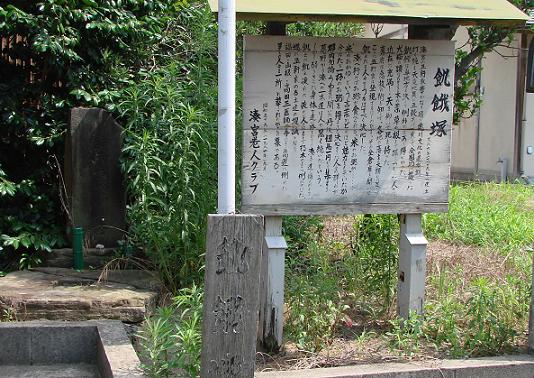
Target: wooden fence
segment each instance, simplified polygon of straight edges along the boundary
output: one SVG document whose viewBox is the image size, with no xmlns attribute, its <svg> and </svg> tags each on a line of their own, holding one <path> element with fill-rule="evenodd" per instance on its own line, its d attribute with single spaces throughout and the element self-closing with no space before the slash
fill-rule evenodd
<svg viewBox="0 0 534 378">
<path fill-rule="evenodd" d="M 24 56 L 23 52 L 27 47 L 28 41 L 25 36 L 17 35 L 12 36 L 0 36 L 0 57 L 2 64 L 6 64 L 12 66 L 20 68 L 27 73 L 26 79 L 27 83 L 34 83 L 37 79 L 36 66 L 34 61 L 29 57 Z"/>
</svg>

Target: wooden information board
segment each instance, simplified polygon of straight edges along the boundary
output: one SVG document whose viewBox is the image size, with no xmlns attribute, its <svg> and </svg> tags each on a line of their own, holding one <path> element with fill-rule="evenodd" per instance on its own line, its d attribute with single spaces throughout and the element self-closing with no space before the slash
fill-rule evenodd
<svg viewBox="0 0 534 378">
<path fill-rule="evenodd" d="M 448 201 L 454 74 L 454 44 L 450 41 L 435 41 L 267 36 L 245 37 L 243 127 L 242 211 L 267 215 L 301 214 L 410 213 L 446 211 Z"/>
</svg>

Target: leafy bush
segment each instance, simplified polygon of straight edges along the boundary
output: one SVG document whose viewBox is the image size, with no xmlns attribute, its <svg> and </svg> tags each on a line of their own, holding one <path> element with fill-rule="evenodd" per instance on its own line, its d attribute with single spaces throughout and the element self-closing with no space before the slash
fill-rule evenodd
<svg viewBox="0 0 534 378">
<path fill-rule="evenodd" d="M 117 113 L 125 128 L 124 167 L 127 177 L 130 200 L 128 211 L 131 241 L 144 249 L 169 288 L 175 292 L 180 288 L 200 280 L 205 245 L 207 214 L 216 212 L 217 168 L 217 55 L 216 51 L 217 29 L 213 16 L 206 4 L 193 3 L 181 9 L 180 13 L 173 22 L 168 25 L 167 32 L 163 37 L 166 48 L 156 57 L 152 66 L 141 72 L 140 80 L 134 82 L 120 93 L 120 101 L 109 109 Z M 241 23 L 240 30 L 252 27 Z"/>
<path fill-rule="evenodd" d="M 283 234 L 288 244 L 288 252 L 292 254 L 297 254 L 301 251 L 305 250 L 310 242 L 317 240 L 323 228 L 321 217 L 315 216 L 306 217 L 304 216 L 287 216 L 283 218 Z"/>
<path fill-rule="evenodd" d="M 420 342 L 424 335 L 423 328 L 423 319 L 415 312 L 411 312 L 407 320 L 399 319 L 394 319 L 389 321 L 392 328 L 386 335 L 388 338 L 390 348 L 398 352 L 403 355 L 410 357 L 419 351 L 420 347 Z"/>
<path fill-rule="evenodd" d="M 362 37 L 364 30 L 364 25 L 356 23 L 319 22 L 295 22 L 287 26 L 287 34 L 291 36 L 312 36 L 335 37 Z"/>
<path fill-rule="evenodd" d="M 126 128 L 124 168 L 128 178 L 128 188 L 132 201 L 128 209 L 131 242 L 143 247 L 145 251 L 170 289 L 175 290 L 188 284 L 198 277 L 202 262 L 199 257 L 203 252 L 206 233 L 206 214 L 215 211 L 216 186 L 209 183 L 216 181 L 215 151 L 216 128 L 206 114 L 198 108 L 194 108 L 185 88 L 187 84 L 176 80 L 182 69 L 181 64 L 171 64 L 150 74 L 147 79 L 125 90 L 123 95 L 126 99 L 117 106 L 126 122 Z"/>
<path fill-rule="evenodd" d="M 94 106 L 112 102 L 118 90 L 128 84 L 135 76 L 139 68 L 152 54 L 166 24 L 166 17 L 174 13 L 177 2 L 169 0 L 141 0 L 102 1 L 48 0 L 35 1 L 14 0 L 0 2 L 0 37 L 7 40 L 11 47 L 3 50 L 0 59 L 0 199 L 0 213 L 1 247 L 8 251 L 30 254 L 64 244 L 64 221 L 59 198 L 60 185 L 57 175 L 60 169 L 54 156 L 62 157 L 64 136 L 70 108 L 81 105 Z"/>
<path fill-rule="evenodd" d="M 299 348 L 311 351 L 320 350 L 330 343 L 341 320 L 349 309 L 353 312 L 367 311 L 377 315 L 384 314 L 391 306 L 396 285 L 396 264 L 397 258 L 398 224 L 395 216 L 368 215 L 357 218 L 354 225 L 355 235 L 352 248 L 339 250 L 334 246 L 317 237 L 317 223 L 321 218 L 288 218 L 286 227 L 294 237 L 291 244 L 296 249 L 288 251 L 288 258 L 291 262 L 287 265 L 286 296 L 287 310 L 286 329 L 289 339 L 294 341 Z"/>
</svg>

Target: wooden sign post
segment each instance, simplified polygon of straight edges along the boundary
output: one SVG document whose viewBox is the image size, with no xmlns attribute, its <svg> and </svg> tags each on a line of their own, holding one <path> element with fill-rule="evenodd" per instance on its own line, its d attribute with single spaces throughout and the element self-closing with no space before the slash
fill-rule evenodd
<svg viewBox="0 0 534 378">
<path fill-rule="evenodd" d="M 203 318 L 201 368 L 201 377 L 253 377 L 256 346 L 256 340 L 259 303 L 259 283 L 263 237 L 263 215 L 209 215 L 208 224 Z"/>
<path fill-rule="evenodd" d="M 255 36 L 245 38 L 243 115 L 242 213 L 261 213 L 274 221 L 265 240 L 269 249 L 268 236 L 279 236 L 282 215 L 336 215 L 366 213 L 402 214 L 399 277 L 399 315 L 407 317 L 410 311 L 423 312 L 426 242 L 421 230 L 421 213 L 426 212 L 447 211 L 448 201 L 454 77 L 454 44 L 450 41 Z M 261 336 L 263 345 L 281 344 L 283 282 L 272 282 L 283 279 L 283 254 L 269 253 L 265 269 L 263 303 L 260 316 Z M 284 248 L 273 244 L 273 252 Z"/>
<path fill-rule="evenodd" d="M 264 246 L 263 250 L 260 295 L 260 306 L 259 319 L 258 338 L 260 346 L 266 350 L 271 351 L 277 351 L 282 344 L 283 330 L 284 299 L 285 253 L 287 246 L 285 239 L 282 235 L 282 216 L 266 216 L 265 221 Z"/>
<path fill-rule="evenodd" d="M 242 185 L 242 212 L 259 213 L 266 215 L 294 215 L 374 213 L 419 213 L 427 211 L 447 211 L 448 202 L 454 61 L 454 44 L 450 41 L 378 40 L 340 38 L 299 38 L 280 36 L 245 37 L 244 98 L 243 102 L 244 126 Z"/>
</svg>

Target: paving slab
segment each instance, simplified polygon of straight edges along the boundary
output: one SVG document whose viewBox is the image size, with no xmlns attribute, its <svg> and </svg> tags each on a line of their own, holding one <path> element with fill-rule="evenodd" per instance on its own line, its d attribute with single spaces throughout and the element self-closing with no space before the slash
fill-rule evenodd
<svg viewBox="0 0 534 378">
<path fill-rule="evenodd" d="M 4 378 L 74 378 L 101 378 L 100 374 L 96 365 L 88 364 L 57 364 L 53 365 L 5 365 L 1 366 L 0 376 Z"/>
<path fill-rule="evenodd" d="M 509 378 L 534 378 L 534 355 L 515 355 L 513 356 L 505 356 L 485 358 L 476 358 L 464 360 L 438 360 L 407 363 L 395 363 L 365 364 L 352 366 L 284 371 L 259 372 L 255 374 L 256 378 L 362 378 Z"/>
<path fill-rule="evenodd" d="M 0 340 L 3 344 L 0 348 L 0 377 L 54 377 L 59 378 L 70 377 L 91 378 L 95 377 L 110 378 L 144 378 L 139 359 L 125 331 L 124 323 L 116 320 L 97 320 L 70 322 L 43 320 L 45 321 L 11 322 L 0 322 Z"/>
<path fill-rule="evenodd" d="M 71 269 L 59 268 L 40 268 L 32 271 L 17 271 L 0 278 L 0 310 L 6 310 L 17 320 L 33 320 L 42 319 L 72 321 L 96 319 L 116 319 L 124 322 L 135 323 L 141 322 L 146 315 L 150 315 L 155 308 L 160 291 L 161 285 L 151 272 L 135 270 L 108 271 L 102 279 L 102 270 L 77 272 Z"/>
</svg>

